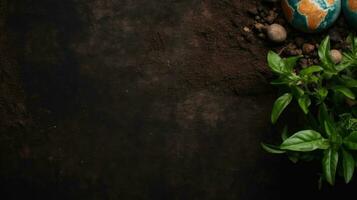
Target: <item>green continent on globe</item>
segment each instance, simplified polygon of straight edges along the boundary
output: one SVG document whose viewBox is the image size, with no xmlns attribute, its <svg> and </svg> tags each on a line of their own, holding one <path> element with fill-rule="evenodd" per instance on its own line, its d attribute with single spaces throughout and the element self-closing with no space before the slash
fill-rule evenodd
<svg viewBox="0 0 357 200">
<path fill-rule="evenodd" d="M 306 32 L 318 32 L 326 29 L 330 27 L 337 19 L 341 9 L 341 0 L 282 0 L 282 8 L 286 18 L 291 24 L 291 25 L 300 30 Z"/>
</svg>

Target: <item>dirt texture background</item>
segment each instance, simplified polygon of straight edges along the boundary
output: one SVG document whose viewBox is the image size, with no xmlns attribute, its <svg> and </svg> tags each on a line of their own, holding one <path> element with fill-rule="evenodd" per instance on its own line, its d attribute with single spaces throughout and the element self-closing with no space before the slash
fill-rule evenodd
<svg viewBox="0 0 357 200">
<path fill-rule="evenodd" d="M 260 141 L 272 141 L 279 136 L 269 122 L 270 110 L 277 91 L 269 85 L 271 74 L 266 66 L 265 57 L 270 46 L 255 38 L 246 39 L 242 33 L 244 24 L 252 24 L 246 10 L 257 3 L 253 0 L 8 0 L 1 0 L 0 47 L 0 199 L 171 199 L 240 199 L 296 199 L 318 197 L 327 199 L 353 190 L 356 183 L 346 186 L 340 183 L 334 190 L 326 186 L 321 192 L 316 188 L 320 165 L 302 163 L 294 165 L 284 157 L 278 157 L 267 154 L 260 147 Z"/>
</svg>

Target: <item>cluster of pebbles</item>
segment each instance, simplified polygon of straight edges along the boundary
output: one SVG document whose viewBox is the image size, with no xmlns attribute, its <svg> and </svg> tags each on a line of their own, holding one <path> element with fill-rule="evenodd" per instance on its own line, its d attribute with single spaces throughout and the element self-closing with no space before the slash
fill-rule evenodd
<svg viewBox="0 0 357 200">
<path fill-rule="evenodd" d="M 283 56 L 296 56 L 300 55 L 304 57 L 299 61 L 302 68 L 320 63 L 319 62 L 317 50 L 321 41 L 326 35 L 330 36 L 332 44 L 331 58 L 336 63 L 341 62 L 342 58 L 341 51 L 347 47 L 345 40 L 345 38 L 348 34 L 349 29 L 342 16 L 335 25 L 326 32 L 314 34 L 308 34 L 302 33 L 292 28 L 285 19 L 281 9 L 279 0 L 262 0 L 257 2 L 255 6 L 247 8 L 246 12 L 251 16 L 253 22 L 243 27 L 243 34 L 249 42 L 251 37 L 257 37 L 266 42 L 272 44 L 272 48 L 278 52 Z"/>
</svg>

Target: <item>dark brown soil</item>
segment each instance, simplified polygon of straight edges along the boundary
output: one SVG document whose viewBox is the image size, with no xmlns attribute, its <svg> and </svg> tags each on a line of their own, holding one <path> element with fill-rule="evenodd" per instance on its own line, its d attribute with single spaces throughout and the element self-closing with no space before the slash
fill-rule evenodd
<svg viewBox="0 0 357 200">
<path fill-rule="evenodd" d="M 1 0 L 0 42 L 0 183 L 1 199 L 215 199 L 299 199 L 309 197 L 328 198 L 353 189 L 355 183 L 349 186 L 340 183 L 335 189 L 325 187 L 323 191 L 317 191 L 319 165 L 302 163 L 293 166 L 285 157 L 270 156 L 259 147 L 262 140 L 272 141 L 278 135 L 269 123 L 270 110 L 275 96 L 275 90 L 269 84 L 271 76 L 265 61 L 266 52 L 271 48 L 280 49 L 253 35 L 247 36 L 242 27 L 255 23 L 246 10 L 257 5 L 255 0 L 186 0 L 182 1 L 150 0 Z"/>
</svg>

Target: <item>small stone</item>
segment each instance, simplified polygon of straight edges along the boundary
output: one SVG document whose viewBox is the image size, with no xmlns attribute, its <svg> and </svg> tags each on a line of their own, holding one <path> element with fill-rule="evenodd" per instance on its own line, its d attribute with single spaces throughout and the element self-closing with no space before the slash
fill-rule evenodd
<svg viewBox="0 0 357 200">
<path fill-rule="evenodd" d="M 298 49 L 289 49 L 291 50 L 286 50 L 286 54 L 289 56 L 293 56 L 302 55 L 302 50 Z"/>
<path fill-rule="evenodd" d="M 304 45 L 303 43 L 302 49 L 303 53 L 307 55 L 311 53 L 315 50 L 315 46 L 311 44 L 307 43 L 305 43 Z"/>
<path fill-rule="evenodd" d="M 330 56 L 332 61 L 336 64 L 340 63 L 342 60 L 342 55 L 340 51 L 335 49 L 332 49 L 330 52 Z"/>
<path fill-rule="evenodd" d="M 268 26 L 266 30 L 268 38 L 272 41 L 278 43 L 280 43 L 286 40 L 287 36 L 287 34 L 286 29 L 282 26 L 278 24 L 273 24 L 269 26 Z"/>
<path fill-rule="evenodd" d="M 277 17 L 277 13 L 275 13 L 275 12 L 271 10 L 268 15 L 265 19 L 268 23 L 272 24 L 275 20 Z"/>
<path fill-rule="evenodd" d="M 296 45 L 292 44 L 294 43 L 289 43 L 286 47 L 284 51 L 284 52 L 287 56 L 291 56 L 296 54 Z"/>
<path fill-rule="evenodd" d="M 256 7 L 255 6 L 253 7 L 248 8 L 247 12 L 252 15 L 258 15 L 258 11 Z"/>
<path fill-rule="evenodd" d="M 260 16 L 266 17 L 268 14 L 266 10 L 263 10 L 260 14 L 262 15 Z"/>
<path fill-rule="evenodd" d="M 258 37 L 264 39 L 266 38 L 265 34 L 261 33 L 260 34 L 259 32 Z"/>
<path fill-rule="evenodd" d="M 246 32 L 250 32 L 250 29 L 249 28 L 245 26 L 244 28 L 243 26 L 243 30 Z"/>
<path fill-rule="evenodd" d="M 302 55 L 303 54 L 301 49 L 296 49 L 295 51 L 295 55 Z"/>
<path fill-rule="evenodd" d="M 254 27 L 257 31 L 261 31 L 266 27 L 264 25 L 260 23 L 256 23 L 255 25 L 254 23 Z"/>
<path fill-rule="evenodd" d="M 254 39 L 254 34 L 253 36 L 252 31 L 251 33 L 249 29 L 249 32 L 244 31 L 242 32 L 242 36 L 247 40 L 245 41 L 252 42 Z"/>
</svg>

